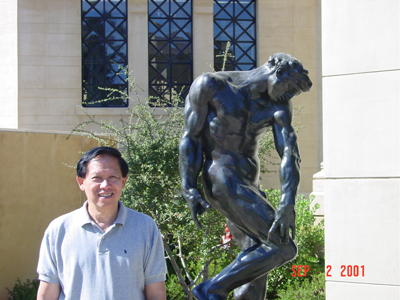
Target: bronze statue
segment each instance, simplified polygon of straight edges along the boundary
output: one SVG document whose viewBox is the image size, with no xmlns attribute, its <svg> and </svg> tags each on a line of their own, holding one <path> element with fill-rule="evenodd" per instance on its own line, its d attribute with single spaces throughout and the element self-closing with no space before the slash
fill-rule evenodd
<svg viewBox="0 0 400 300">
<path fill-rule="evenodd" d="M 191 211 L 194 222 L 201 228 L 198 216 L 212 206 L 225 216 L 230 230 L 242 251 L 230 265 L 214 277 L 200 284 L 193 289 L 194 296 L 200 300 L 225 300 L 233 289 L 236 300 L 265 300 L 268 272 L 295 258 L 297 254 L 297 246 L 293 241 L 295 237 L 295 198 L 300 178 L 299 170 L 300 159 L 295 131 L 292 125 L 292 109 L 291 98 L 310 89 L 312 84 L 300 61 L 287 54 L 277 53 L 270 57 L 267 63 L 260 67 L 249 71 L 226 71 L 203 74 L 194 81 L 186 98 L 184 132 L 180 145 L 180 168 L 182 191 Z M 280 171 L 281 191 L 280 203 L 276 211 L 269 203 L 264 192 L 260 190 L 259 179 L 260 168 L 258 154 L 259 137 L 272 126 L 276 149 L 281 159 Z M 199 173 L 202 172 L 205 200 L 196 186 Z"/>
</svg>

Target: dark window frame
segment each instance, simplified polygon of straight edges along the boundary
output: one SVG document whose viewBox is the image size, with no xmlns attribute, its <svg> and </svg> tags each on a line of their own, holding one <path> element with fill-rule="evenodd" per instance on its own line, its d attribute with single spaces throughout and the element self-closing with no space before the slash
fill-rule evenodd
<svg viewBox="0 0 400 300">
<path fill-rule="evenodd" d="M 149 56 L 148 62 L 149 74 L 149 96 L 160 98 L 167 102 L 171 100 L 175 94 L 180 94 L 182 100 L 186 96 L 193 80 L 193 1 L 189 0 L 165 0 L 161 1 L 153 0 L 148 0 L 148 34 Z"/>
<path fill-rule="evenodd" d="M 128 98 L 117 92 L 113 92 L 99 89 L 99 87 L 109 89 L 116 89 L 128 95 L 128 88 L 127 75 L 119 68 L 128 66 L 128 43 L 127 39 L 128 29 L 128 0 L 81 0 L 82 58 L 82 106 L 87 107 L 129 107 Z"/>
<path fill-rule="evenodd" d="M 256 0 L 214 0 L 214 68 L 216 72 L 222 70 L 223 60 L 222 55 L 226 48 L 227 43 L 230 42 L 231 46 L 229 50 L 225 67 L 226 72 L 235 70 L 244 71 L 257 68 L 257 30 L 256 7 Z"/>
</svg>

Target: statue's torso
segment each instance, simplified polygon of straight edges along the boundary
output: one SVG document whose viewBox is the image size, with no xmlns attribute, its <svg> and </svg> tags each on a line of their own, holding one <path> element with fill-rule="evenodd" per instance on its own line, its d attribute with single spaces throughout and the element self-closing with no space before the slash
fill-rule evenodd
<svg viewBox="0 0 400 300">
<path fill-rule="evenodd" d="M 204 152 L 206 157 L 205 172 L 212 164 L 219 168 L 228 168 L 234 171 L 236 175 L 258 186 L 259 172 L 258 145 L 260 137 L 273 122 L 274 108 L 268 96 L 260 97 L 253 99 L 251 94 L 244 88 L 240 90 L 233 84 L 226 79 L 224 85 L 219 84 L 219 88 L 215 89 L 215 93 L 213 99 L 209 101 L 208 114 L 203 130 L 203 139 L 202 143 Z"/>
</svg>

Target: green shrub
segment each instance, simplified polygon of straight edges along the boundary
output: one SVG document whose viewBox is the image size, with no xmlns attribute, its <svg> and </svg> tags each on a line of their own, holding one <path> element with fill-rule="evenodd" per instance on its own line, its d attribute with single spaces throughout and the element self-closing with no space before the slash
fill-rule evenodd
<svg viewBox="0 0 400 300">
<path fill-rule="evenodd" d="M 37 291 L 39 286 L 39 280 L 37 279 L 29 280 L 28 278 L 25 282 L 21 282 L 20 278 L 17 278 L 14 286 L 12 290 L 6 288 L 10 297 L 7 298 L 7 300 L 35 300 L 37 295 Z"/>
<path fill-rule="evenodd" d="M 270 272 L 268 279 L 268 299 L 278 299 L 278 291 L 290 290 L 295 285 L 300 285 L 306 280 L 312 280 L 319 274 L 324 274 L 325 266 L 324 251 L 324 219 L 316 226 L 314 214 L 319 205 L 311 207 L 312 197 L 308 199 L 302 195 L 298 195 L 296 199 L 296 241 L 298 248 L 298 254 L 296 258 L 290 262 Z M 293 272 L 292 265 L 309 265 L 309 270 L 305 277 L 292 277 Z M 273 206 L 277 207 L 280 197 L 280 191 L 274 190 L 266 190 L 267 198 Z"/>
<path fill-rule="evenodd" d="M 185 299 L 185 296 L 182 288 L 180 284 L 179 285 L 179 280 L 177 276 L 174 274 L 168 273 L 167 278 L 165 283 L 166 285 L 167 295 L 167 299 L 170 300 L 180 300 Z"/>
<path fill-rule="evenodd" d="M 325 300 L 325 273 L 321 273 L 310 279 L 306 279 L 303 281 L 296 281 L 286 290 L 279 290 L 278 293 L 280 299 L 285 300 Z"/>
</svg>

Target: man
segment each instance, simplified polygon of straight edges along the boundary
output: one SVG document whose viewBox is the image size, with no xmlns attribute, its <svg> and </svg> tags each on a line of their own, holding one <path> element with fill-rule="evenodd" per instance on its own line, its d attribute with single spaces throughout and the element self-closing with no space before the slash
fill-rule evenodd
<svg viewBox="0 0 400 300">
<path fill-rule="evenodd" d="M 227 218 L 229 228 L 242 251 L 234 262 L 214 277 L 202 283 L 193 289 L 194 296 L 201 300 L 225 300 L 230 292 L 235 289 L 235 299 L 265 300 L 267 273 L 293 259 L 297 254 L 297 248 L 293 240 L 295 236 L 295 198 L 300 178 L 299 170 L 300 158 L 298 150 L 296 133 L 292 126 L 292 105 L 290 99 L 302 91 L 308 91 L 312 84 L 300 61 L 289 55 L 281 53 L 271 56 L 267 63 L 255 70 L 209 73 L 203 74 L 194 81 L 186 99 L 184 132 L 180 145 L 180 169 L 183 194 L 191 210 L 193 220 L 201 228 L 198 216 L 212 206 L 219 211 Z M 258 148 L 260 136 L 266 131 L 268 127 L 272 127 L 276 149 L 282 160 L 280 168 L 281 194 L 280 203 L 276 211 L 269 203 L 264 192 L 260 190 Z M 201 170 L 206 202 L 197 187 L 197 179 Z M 288 230 L 292 229 L 292 239 Z"/>
<path fill-rule="evenodd" d="M 87 200 L 81 208 L 58 218 L 51 222 L 45 233 L 40 250 L 38 269 L 40 283 L 37 299 L 42 300 L 54 299 L 89 300 L 166 300 L 165 282 L 166 268 L 163 245 L 161 236 L 154 222 L 150 217 L 125 207 L 119 200 L 128 177 L 128 166 L 118 150 L 107 147 L 98 147 L 90 150 L 82 156 L 77 165 L 77 179 L 80 189 L 86 193 Z"/>
</svg>

